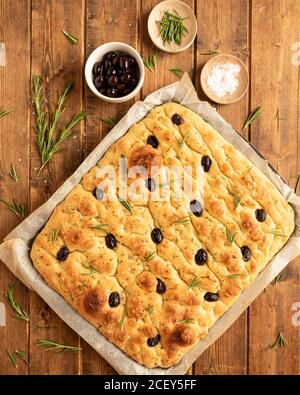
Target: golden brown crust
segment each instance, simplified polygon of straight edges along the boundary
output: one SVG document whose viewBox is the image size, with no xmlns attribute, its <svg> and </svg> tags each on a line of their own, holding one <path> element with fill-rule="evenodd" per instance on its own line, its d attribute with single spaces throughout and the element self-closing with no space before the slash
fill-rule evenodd
<svg viewBox="0 0 300 395">
<path fill-rule="evenodd" d="M 284 245 L 294 229 L 294 214 L 292 209 L 275 187 L 260 171 L 208 124 L 193 112 L 176 103 L 167 103 L 154 109 L 141 121 L 131 127 L 124 137 L 110 147 L 97 166 L 91 169 L 55 210 L 46 225 L 34 241 L 31 253 L 32 261 L 47 283 L 59 293 L 106 337 L 136 361 L 148 367 L 167 367 L 179 362 L 181 358 L 205 336 L 212 325 L 235 301 L 243 291 Z M 195 185 L 195 170 L 201 163 L 203 156 L 209 156 L 212 162 L 209 171 L 204 173 L 204 188 L 203 211 L 200 216 L 192 215 L 189 210 L 190 200 L 185 193 L 179 201 L 175 199 L 175 180 L 170 186 L 170 198 L 166 201 L 147 200 L 131 201 L 132 214 L 118 201 L 97 200 L 92 193 L 101 180 L 98 174 L 99 166 L 112 165 L 118 173 L 121 154 L 126 156 L 129 168 L 133 166 L 144 166 L 148 177 L 151 166 L 178 166 L 184 174 L 184 166 L 193 166 L 190 182 Z M 154 228 L 159 228 L 164 237 L 160 244 L 154 244 L 150 234 Z M 195 258 L 198 251 L 205 249 L 208 259 L 202 264 L 197 264 Z M 107 248 L 105 236 L 108 232 L 115 236 L 116 242 L 115 248 Z M 147 138 L 153 134 L 159 142 L 158 148 L 154 148 L 147 144 Z M 252 251 L 249 259 L 244 260 L 240 249 L 245 245 Z M 257 220 L 255 211 L 263 208 L 267 216 L 263 222 Z M 171 120 L 175 112 L 183 118 L 183 123 L 177 127 Z M 65 260 L 58 260 L 58 252 L 66 246 L 69 252 Z M 148 191 L 143 181 L 140 187 L 149 196 L 152 192 Z M 228 235 L 235 235 L 233 240 L 228 239 Z M 185 218 L 190 218 L 185 222 L 179 222 Z M 216 294 L 218 300 L 212 301 Z M 118 186 L 114 193 L 118 195 Z"/>
</svg>

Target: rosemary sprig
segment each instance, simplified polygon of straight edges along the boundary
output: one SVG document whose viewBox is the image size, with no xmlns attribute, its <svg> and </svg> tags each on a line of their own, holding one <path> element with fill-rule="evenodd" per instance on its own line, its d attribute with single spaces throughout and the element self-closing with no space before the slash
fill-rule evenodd
<svg viewBox="0 0 300 395">
<path fill-rule="evenodd" d="M 58 123 L 65 109 L 66 102 L 70 94 L 74 84 L 72 82 L 68 82 L 65 86 L 63 93 L 59 97 L 51 121 L 48 118 L 45 110 L 43 109 L 44 105 L 44 99 L 42 91 L 42 83 L 41 76 L 35 75 L 32 79 L 32 94 L 36 117 L 36 123 L 37 143 L 41 158 L 42 164 L 38 174 L 40 173 L 45 166 L 60 149 L 63 141 L 70 137 L 72 129 L 80 122 L 85 119 L 85 112 L 80 112 L 73 116 L 70 121 L 63 125 L 59 132 L 57 131 L 58 127 Z"/>
<path fill-rule="evenodd" d="M 255 110 L 250 113 L 245 122 L 242 130 L 245 130 L 248 126 L 262 115 L 263 111 L 263 110 L 260 106 L 255 109 Z"/>
<path fill-rule="evenodd" d="M 100 224 L 93 225 L 90 227 L 101 231 L 102 231 L 106 233 L 107 233 L 107 230 L 105 229 L 107 226 L 106 224 L 98 223 Z"/>
<path fill-rule="evenodd" d="M 180 149 L 181 150 L 183 146 L 186 142 L 190 134 L 190 132 L 187 132 L 182 139 L 180 139 L 176 138 L 177 143 Z"/>
<path fill-rule="evenodd" d="M 211 55 L 218 54 L 221 52 L 218 50 L 204 50 L 199 53 L 202 55 Z"/>
<path fill-rule="evenodd" d="M 296 194 L 297 190 L 299 184 L 300 178 L 300 174 L 296 176 L 296 182 L 294 190 L 294 191 Z"/>
<path fill-rule="evenodd" d="M 110 126 L 113 127 L 117 124 L 117 121 L 114 119 L 110 117 L 108 118 L 102 118 L 100 117 L 99 119 Z"/>
<path fill-rule="evenodd" d="M 284 336 L 283 332 L 279 332 L 278 336 L 276 340 L 271 346 L 271 347 L 273 350 L 277 350 L 278 348 L 282 348 L 288 345 L 287 341 Z"/>
<path fill-rule="evenodd" d="M 22 203 L 17 203 L 14 198 L 12 201 L 13 202 L 7 202 L 0 198 L 0 202 L 2 202 L 6 208 L 15 214 L 15 215 L 25 217 L 27 214 L 27 210 L 24 204 Z"/>
<path fill-rule="evenodd" d="M 6 301 L 15 312 L 15 318 L 23 320 L 27 322 L 29 321 L 29 317 L 28 313 L 23 310 L 19 305 L 14 298 L 14 294 L 15 284 L 10 284 L 7 291 L 6 295 Z"/>
<path fill-rule="evenodd" d="M 144 262 L 148 262 L 154 258 L 156 254 L 154 251 L 151 251 L 147 253 L 145 257 Z"/>
<path fill-rule="evenodd" d="M 194 323 L 194 320 L 190 318 L 188 318 L 186 319 L 178 320 L 177 323 L 184 324 Z"/>
<path fill-rule="evenodd" d="M 173 67 L 171 67 L 167 69 L 178 77 L 181 78 L 184 72 L 181 68 L 175 67 L 172 68 Z"/>
<path fill-rule="evenodd" d="M 156 69 L 156 55 L 154 54 L 149 54 L 148 57 L 144 56 L 142 58 L 143 62 L 145 66 L 146 67 L 151 71 Z"/>
<path fill-rule="evenodd" d="M 273 281 L 273 285 L 275 285 L 279 283 L 284 281 L 284 278 L 282 274 L 278 274 L 274 279 Z"/>
<path fill-rule="evenodd" d="M 188 286 L 188 289 L 192 289 L 196 287 L 200 284 L 200 281 L 198 277 L 196 276 L 195 275 L 191 282 Z"/>
<path fill-rule="evenodd" d="M 15 352 L 18 357 L 28 366 L 30 365 L 27 359 L 26 358 L 25 353 L 24 351 L 20 351 L 16 350 Z"/>
<path fill-rule="evenodd" d="M 234 207 L 236 210 L 239 205 L 241 200 L 241 197 L 237 196 L 239 195 L 233 194 L 234 203 Z"/>
<path fill-rule="evenodd" d="M 284 237 L 289 237 L 281 233 L 281 230 L 276 228 L 276 227 L 273 229 L 268 233 L 273 234 L 275 234 L 273 235 Z"/>
<path fill-rule="evenodd" d="M 236 231 L 233 235 L 227 227 L 226 229 L 226 236 L 229 243 L 230 244 L 232 244 L 233 243 L 237 232 Z"/>
<path fill-rule="evenodd" d="M 5 116 L 14 111 L 14 109 L 5 110 L 1 110 L 0 108 L 0 118 L 4 117 Z"/>
<path fill-rule="evenodd" d="M 119 322 L 119 324 L 120 328 L 122 328 L 124 324 L 125 318 L 125 316 L 123 317 L 122 318 Z"/>
<path fill-rule="evenodd" d="M 36 344 L 41 347 L 43 347 L 47 350 L 49 351 L 52 350 L 57 350 L 57 353 L 70 352 L 77 352 L 82 350 L 82 348 L 60 344 L 54 341 L 45 339 L 39 339 Z"/>
<path fill-rule="evenodd" d="M 234 279 L 239 277 L 243 275 L 242 273 L 238 273 L 234 274 L 228 275 L 225 277 L 229 279 Z"/>
<path fill-rule="evenodd" d="M 58 227 L 52 230 L 50 234 L 51 236 L 51 241 L 56 241 L 58 237 L 61 227 L 62 226 L 58 226 Z"/>
<path fill-rule="evenodd" d="M 161 20 L 160 21 L 156 21 L 159 29 L 159 32 L 163 42 L 163 45 L 169 44 L 172 42 L 179 46 L 181 45 L 182 39 L 188 31 L 186 27 L 183 22 L 186 18 L 181 17 L 175 10 L 175 15 L 168 10 L 166 10 Z"/>
<path fill-rule="evenodd" d="M 189 224 L 191 223 L 190 218 L 191 217 L 187 216 L 183 218 L 174 222 L 175 224 L 179 224 L 184 225 Z"/>
<path fill-rule="evenodd" d="M 150 305 L 149 304 L 146 308 L 146 310 L 149 314 L 150 316 L 152 314 L 154 310 L 154 306 Z"/>
<path fill-rule="evenodd" d="M 6 352 L 13 366 L 16 368 L 18 367 L 16 359 L 12 352 L 10 352 L 10 351 L 6 349 Z"/>
<path fill-rule="evenodd" d="M 80 273 L 83 275 L 91 275 L 99 272 L 89 263 L 86 265 L 83 264 L 84 268 L 88 270 L 88 272 L 84 273 Z"/>
<path fill-rule="evenodd" d="M 131 204 L 127 201 L 125 201 L 121 199 L 119 199 L 119 201 L 133 216 L 133 212 Z"/>
<path fill-rule="evenodd" d="M 11 169 L 9 173 L 10 177 L 16 182 L 20 181 L 20 179 L 17 174 L 15 167 L 12 163 L 11 165 Z"/>
<path fill-rule="evenodd" d="M 69 42 L 73 45 L 77 45 L 79 40 L 75 36 L 70 33 L 65 31 L 66 30 L 62 30 L 62 32 Z"/>
</svg>

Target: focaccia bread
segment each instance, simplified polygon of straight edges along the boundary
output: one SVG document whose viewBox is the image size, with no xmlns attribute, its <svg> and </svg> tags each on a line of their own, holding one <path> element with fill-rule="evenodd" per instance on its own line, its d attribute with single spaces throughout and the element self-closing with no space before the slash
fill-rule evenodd
<svg viewBox="0 0 300 395">
<path fill-rule="evenodd" d="M 132 126 L 124 136 L 110 147 L 98 165 L 90 170 L 54 211 L 48 222 L 35 239 L 31 251 L 32 262 L 48 284 L 106 337 L 136 361 L 148 367 L 168 367 L 175 364 L 206 335 L 215 322 L 237 299 L 287 241 L 294 228 L 294 211 L 267 177 L 229 143 L 212 127 L 192 111 L 176 103 L 167 103 L 153 109 L 144 119 Z M 144 180 L 139 188 L 144 189 L 146 199 L 138 201 L 115 199 L 109 202 L 103 199 L 103 190 L 99 188 L 99 166 L 112 165 L 118 173 L 120 157 L 126 158 L 128 168 L 140 164 L 148 170 L 152 166 L 179 167 L 184 174 L 184 166 L 192 166 L 191 183 L 195 181 L 194 169 L 203 166 L 204 196 L 197 190 L 194 197 L 185 194 L 179 199 L 174 198 L 176 179 L 168 183 L 170 199 L 161 201 L 148 198 L 158 189 L 165 188 L 164 182 L 156 184 L 144 174 L 135 176 Z M 118 182 L 114 193 L 118 198 L 119 187 Z"/>
</svg>

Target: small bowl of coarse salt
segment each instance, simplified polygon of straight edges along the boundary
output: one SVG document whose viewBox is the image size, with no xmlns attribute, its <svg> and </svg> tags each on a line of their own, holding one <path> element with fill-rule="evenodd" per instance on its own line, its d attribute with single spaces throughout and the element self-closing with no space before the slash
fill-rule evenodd
<svg viewBox="0 0 300 395">
<path fill-rule="evenodd" d="M 238 58 L 233 55 L 227 54 L 221 54 L 210 59 L 205 65 L 202 70 L 200 79 L 202 88 L 205 94 L 214 102 L 222 104 L 228 104 L 233 103 L 241 99 L 247 91 L 249 83 L 249 74 L 246 65 Z"/>
</svg>

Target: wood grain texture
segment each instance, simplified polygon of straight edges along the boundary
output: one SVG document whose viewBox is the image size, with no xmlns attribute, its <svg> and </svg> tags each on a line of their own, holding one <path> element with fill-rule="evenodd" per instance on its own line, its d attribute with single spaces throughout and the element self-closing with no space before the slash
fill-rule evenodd
<svg viewBox="0 0 300 395">
<path fill-rule="evenodd" d="M 252 0 L 252 36 L 251 73 L 252 77 L 251 88 L 251 108 L 261 105 L 264 109 L 264 114 L 251 128 L 251 139 L 254 144 L 278 170 L 281 174 L 291 185 L 295 185 L 295 177 L 299 172 L 299 146 L 300 142 L 299 125 L 299 107 L 300 91 L 299 66 L 292 64 L 292 45 L 300 40 L 299 30 L 300 10 L 299 2 L 291 0 L 274 0 L 270 6 L 264 0 Z M 279 374 L 299 374 L 300 360 L 300 333 L 299 328 L 292 325 L 292 304 L 300 301 L 299 292 L 300 269 L 299 264 L 300 260 L 296 259 L 283 272 L 284 281 L 274 285 L 270 285 L 250 307 L 249 324 L 249 374 L 271 374 L 275 372 Z M 269 347 L 275 341 L 279 331 L 283 332 L 289 344 L 286 348 L 275 351 Z M 279 117 L 275 117 L 278 111 Z"/>
<path fill-rule="evenodd" d="M 28 78 L 30 74 L 30 9 L 28 1 L 22 1 L 17 9 L 13 0 L 0 2 L 0 42 L 4 42 L 6 49 L 6 67 L 0 67 L 0 108 L 6 109 L 15 108 L 14 112 L 0 119 L 0 197 L 10 202 L 14 197 L 18 202 L 22 202 L 28 206 L 29 154 L 29 123 L 30 113 L 28 105 L 28 100 L 30 89 Z M 0 302 L 5 303 L 6 309 L 6 326 L 0 326 L 0 374 L 26 374 L 28 370 L 25 364 L 19 363 L 17 369 L 10 363 L 5 351 L 24 350 L 28 356 L 28 324 L 13 317 L 13 311 L 5 302 L 4 296 L 10 283 L 16 283 L 15 298 L 27 312 L 29 307 L 28 291 L 9 271 L 4 264 L 0 262 Z M 9 211 L 1 204 L 0 209 L 1 226 L 0 233 L 1 240 L 19 223 L 23 220 Z M 11 162 L 15 165 L 18 175 L 22 180 L 16 184 L 8 175 Z M 16 84 L 16 74 L 19 78 Z"/>
<path fill-rule="evenodd" d="M 248 64 L 249 50 L 249 4 L 248 0 L 242 0 L 238 2 L 234 0 L 209 0 L 204 2 L 197 2 L 196 12 L 198 23 L 198 30 L 196 48 L 196 85 L 200 94 L 200 98 L 207 100 L 200 88 L 200 74 L 203 66 L 211 56 L 204 54 L 211 50 L 216 50 L 222 53 L 230 53 L 238 57 Z M 198 360 L 195 365 L 195 372 L 198 374 L 245 374 L 247 371 L 247 312 L 245 312 L 224 335 L 207 350 Z M 248 94 L 243 99 L 238 102 L 231 105 L 216 105 L 218 111 L 236 130 L 240 131 L 248 111 Z M 243 134 L 247 137 L 247 132 Z"/>
<path fill-rule="evenodd" d="M 62 118 L 65 122 L 75 113 L 82 109 L 82 73 L 84 37 L 83 32 L 84 25 L 83 16 L 84 3 L 80 0 L 71 0 L 64 2 L 57 0 L 53 1 L 45 0 L 32 0 L 32 66 L 31 75 L 39 74 L 44 78 L 45 91 L 49 110 L 56 101 L 57 93 L 62 91 L 66 81 L 75 81 L 75 87 L 68 101 L 66 110 Z M 50 339 L 65 344 L 79 346 L 80 342 L 79 336 L 60 320 L 36 294 L 32 294 L 30 299 L 31 313 L 31 323 L 30 340 L 31 360 L 30 373 L 51 374 L 59 373 L 70 374 L 81 373 L 81 362 L 79 353 L 69 353 L 57 354 L 37 348 L 36 343 L 38 339 Z M 56 155 L 39 177 L 36 173 L 40 166 L 40 157 L 35 142 L 34 119 L 32 119 L 31 136 L 31 181 L 30 185 L 31 209 L 35 209 L 48 199 L 67 177 L 74 172 L 81 162 L 81 132 L 82 126 L 77 126 L 74 130 L 70 139 L 63 144 L 62 151 Z M 79 39 L 79 45 L 73 47 L 62 34 L 62 29 L 71 32 Z"/>
</svg>

